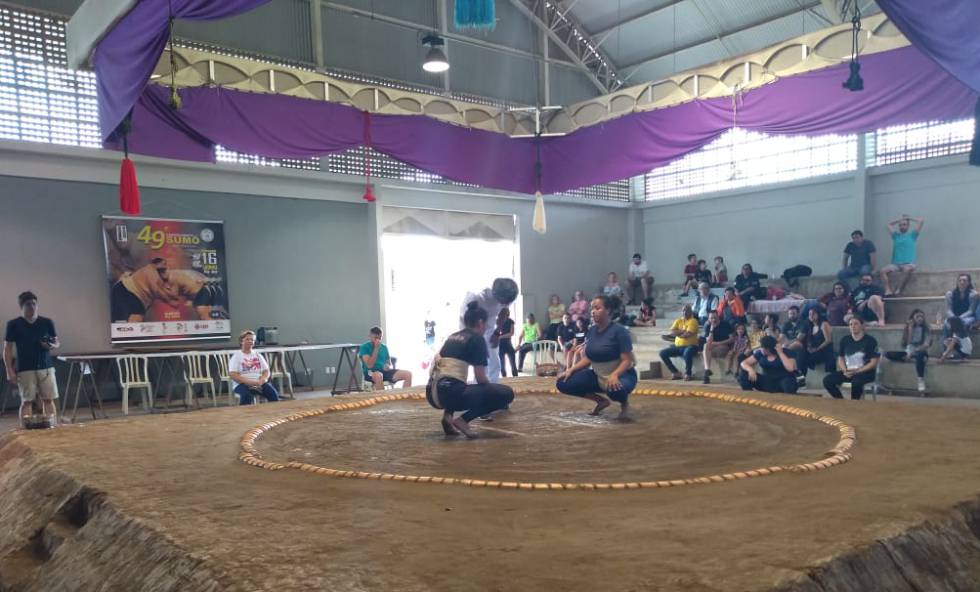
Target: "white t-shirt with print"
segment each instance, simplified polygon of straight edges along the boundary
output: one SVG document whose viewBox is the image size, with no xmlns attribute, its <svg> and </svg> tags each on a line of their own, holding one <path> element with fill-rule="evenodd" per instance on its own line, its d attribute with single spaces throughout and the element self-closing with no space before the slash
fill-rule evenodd
<svg viewBox="0 0 980 592">
<path fill-rule="evenodd" d="M 248 354 L 240 351 L 234 353 L 229 362 L 229 373 L 236 372 L 240 374 L 245 378 L 255 380 L 261 377 L 262 373 L 269 370 L 268 363 L 262 355 L 254 351 Z M 232 390 L 240 384 L 232 380 Z"/>
<path fill-rule="evenodd" d="M 642 277 L 649 272 L 647 262 L 642 260 L 638 265 L 632 262 L 629 264 L 629 268 L 628 272 L 631 279 Z"/>
</svg>

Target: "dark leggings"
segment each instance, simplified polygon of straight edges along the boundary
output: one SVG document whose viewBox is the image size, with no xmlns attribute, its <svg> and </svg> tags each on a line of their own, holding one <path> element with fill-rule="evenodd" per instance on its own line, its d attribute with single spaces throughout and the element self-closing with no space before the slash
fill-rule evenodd
<svg viewBox="0 0 980 592">
<path fill-rule="evenodd" d="M 852 385 L 852 389 L 851 396 L 852 400 L 858 400 L 862 398 L 865 385 L 875 382 L 875 370 L 870 370 L 865 372 L 853 375 L 850 379 L 846 378 L 843 373 L 838 371 L 831 374 L 826 375 L 823 380 L 825 389 L 835 398 L 840 399 L 844 398 L 839 388 L 842 384 L 849 381 Z"/>
<path fill-rule="evenodd" d="M 566 380 L 557 382 L 556 386 L 560 393 L 581 397 L 602 392 L 595 371 L 590 368 L 577 371 Z M 629 394 L 635 389 L 638 379 L 635 368 L 632 368 L 620 375 L 620 388 L 616 390 L 608 390 L 604 393 L 614 401 L 624 404 L 628 401 Z"/>
<path fill-rule="evenodd" d="M 819 363 L 823 363 L 825 372 L 830 373 L 834 372 L 836 360 L 832 348 L 828 346 L 816 352 L 811 353 L 805 350 L 800 350 L 798 359 L 799 363 L 799 369 L 805 377 L 810 369 L 816 369 Z"/>
<path fill-rule="evenodd" d="M 482 416 L 488 415 L 498 410 L 506 408 L 514 399 L 514 392 L 509 386 L 491 383 L 483 384 L 466 384 L 454 379 L 442 379 L 439 383 L 438 393 L 444 411 L 451 413 L 463 412 L 462 419 L 467 422 Z M 426 393 L 431 406 L 435 406 L 432 399 L 431 383 L 426 387 Z"/>
<path fill-rule="evenodd" d="M 501 375 L 505 377 L 507 376 L 506 367 L 506 359 L 509 359 L 512 372 L 512 376 L 516 377 L 518 375 L 516 362 L 515 359 L 515 351 L 510 338 L 500 341 L 498 349 L 501 371 Z"/>
<path fill-rule="evenodd" d="M 926 364 L 928 357 L 928 353 L 925 351 L 915 351 L 911 357 L 914 359 L 916 372 L 918 378 L 925 378 L 925 373 Z M 906 351 L 891 351 L 884 354 L 890 360 L 898 362 L 905 362 L 909 357 Z"/>
<path fill-rule="evenodd" d="M 253 404 L 255 396 L 260 395 L 270 402 L 279 400 L 278 392 L 270 382 L 266 382 L 262 386 L 255 389 L 243 384 L 239 384 L 235 387 L 234 392 L 239 395 L 241 405 L 249 405 Z"/>
<path fill-rule="evenodd" d="M 530 343 L 525 343 L 520 346 L 519 351 L 518 364 L 518 369 L 523 370 L 524 361 L 527 354 L 533 350 L 533 345 Z"/>
<path fill-rule="evenodd" d="M 778 375 L 757 374 L 757 382 L 751 382 L 748 377 L 748 373 L 743 370 L 738 375 L 738 380 L 741 387 L 744 391 L 757 390 L 772 393 L 782 393 L 795 394 L 797 391 L 797 382 L 795 376 L 786 373 Z"/>
</svg>

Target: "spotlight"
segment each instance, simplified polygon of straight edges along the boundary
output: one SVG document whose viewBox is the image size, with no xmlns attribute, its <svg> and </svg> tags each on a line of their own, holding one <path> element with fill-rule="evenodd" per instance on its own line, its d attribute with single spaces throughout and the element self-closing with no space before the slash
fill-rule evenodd
<svg viewBox="0 0 980 592">
<path fill-rule="evenodd" d="M 860 75 L 860 65 L 856 60 L 849 63 L 850 69 L 850 76 L 842 85 L 842 87 L 853 92 L 864 90 L 864 82 Z"/>
<path fill-rule="evenodd" d="M 439 73 L 447 71 L 450 67 L 448 60 L 442 48 L 445 43 L 442 38 L 433 34 L 425 36 L 422 40 L 422 45 L 431 47 L 422 63 L 422 67 L 425 71 L 433 73 Z"/>
</svg>

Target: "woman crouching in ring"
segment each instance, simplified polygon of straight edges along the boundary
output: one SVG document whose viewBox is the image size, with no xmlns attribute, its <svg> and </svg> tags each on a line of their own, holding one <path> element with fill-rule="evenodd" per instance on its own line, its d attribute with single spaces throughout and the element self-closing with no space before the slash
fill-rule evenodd
<svg viewBox="0 0 980 592">
<path fill-rule="evenodd" d="M 611 313 L 620 306 L 618 298 L 601 295 L 591 300 L 591 311 L 594 323 L 586 335 L 584 356 L 576 363 L 558 376 L 556 386 L 561 393 L 590 399 L 597 404 L 590 415 L 598 415 L 611 404 L 609 398 L 621 404 L 620 420 L 628 418 L 628 396 L 635 388 L 638 380 L 635 368 L 631 338 L 627 328 L 611 321 Z M 598 393 L 605 393 L 608 398 Z"/>
<path fill-rule="evenodd" d="M 429 382 L 426 388 L 426 397 L 432 407 L 443 410 L 442 427 L 446 435 L 464 434 L 468 438 L 478 437 L 470 428 L 469 422 L 478 417 L 484 416 L 506 407 L 513 401 L 514 391 L 506 385 L 490 383 L 487 373 L 489 353 L 484 335 L 487 322 L 487 311 L 478 307 L 477 302 L 471 302 L 463 315 L 464 329 L 448 336 L 433 364 Z M 469 366 L 473 366 L 477 384 L 467 384 Z M 454 418 L 454 413 L 464 411 L 462 416 Z"/>
</svg>

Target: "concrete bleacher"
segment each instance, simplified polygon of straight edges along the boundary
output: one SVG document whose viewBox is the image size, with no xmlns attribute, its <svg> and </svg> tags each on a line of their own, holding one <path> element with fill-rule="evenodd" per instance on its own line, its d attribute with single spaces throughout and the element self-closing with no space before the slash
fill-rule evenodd
<svg viewBox="0 0 980 592">
<path fill-rule="evenodd" d="M 876 339 L 882 352 L 902 349 L 901 343 L 904 326 L 912 310 L 918 308 L 923 310 L 934 332 L 933 342 L 926 377 L 929 396 L 939 396 L 980 398 L 980 351 L 976 351 L 971 359 L 964 362 L 937 364 L 936 360 L 942 351 L 941 328 L 938 322 L 945 314 L 944 294 L 955 285 L 957 274 L 970 273 L 975 280 L 980 276 L 980 269 L 921 271 L 914 274 L 900 297 L 886 299 L 886 325 L 867 328 L 867 332 Z M 655 290 L 659 325 L 653 328 L 635 327 L 631 329 L 640 377 L 650 379 L 668 377 L 661 367 L 659 352 L 671 344 L 662 338 L 674 320 L 679 316 L 684 304 L 694 299 L 680 296 L 683 287 L 679 284 L 657 284 Z M 884 361 L 879 381 L 886 389 L 914 393 L 917 384 L 913 364 Z M 800 286 L 794 290 L 810 298 L 816 298 L 830 291 L 837 278 L 832 276 L 814 276 L 809 278 L 801 278 Z M 733 377 L 723 375 L 723 360 L 717 360 L 713 366 L 712 382 L 733 383 Z M 814 369 L 809 375 L 808 388 L 811 392 L 822 390 L 823 371 Z M 847 327 L 835 327 L 832 333 L 835 345 L 848 332 Z M 694 373 L 699 381 L 703 371 L 700 354 L 695 361 Z M 781 279 L 773 279 L 768 283 L 785 287 Z M 980 339 L 980 334 L 974 333 L 974 340 Z M 712 291 L 718 294 L 722 291 L 716 288 Z M 681 367 L 682 360 L 674 363 Z"/>
</svg>

